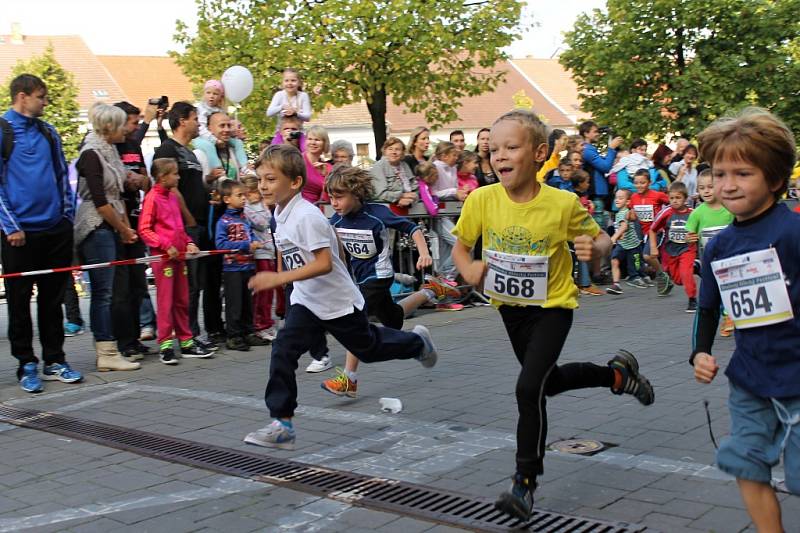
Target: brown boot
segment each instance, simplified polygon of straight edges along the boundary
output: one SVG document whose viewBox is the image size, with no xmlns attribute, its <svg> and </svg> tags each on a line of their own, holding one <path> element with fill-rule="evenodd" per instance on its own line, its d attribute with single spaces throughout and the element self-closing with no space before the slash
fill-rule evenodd
<svg viewBox="0 0 800 533">
<path fill-rule="evenodd" d="M 121 371 L 136 370 L 141 367 L 140 363 L 126 360 L 118 351 L 115 341 L 95 341 L 97 360 L 97 370 L 101 372 L 110 371 Z"/>
</svg>

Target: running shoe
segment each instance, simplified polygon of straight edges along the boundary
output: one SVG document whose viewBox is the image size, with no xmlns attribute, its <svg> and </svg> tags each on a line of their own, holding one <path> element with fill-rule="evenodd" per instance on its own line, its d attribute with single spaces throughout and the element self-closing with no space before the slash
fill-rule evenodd
<svg viewBox="0 0 800 533">
<path fill-rule="evenodd" d="M 43 389 L 43 384 L 38 374 L 37 364 L 33 362 L 28 362 L 23 367 L 22 374 L 19 381 L 21 389 L 26 392 L 33 393 L 40 393 Z"/>
<path fill-rule="evenodd" d="M 181 358 L 200 358 L 204 359 L 213 357 L 213 352 L 205 349 L 195 340 L 190 346 L 185 347 L 181 346 Z"/>
<path fill-rule="evenodd" d="M 73 337 L 84 333 L 84 328 L 76 323 L 66 322 L 64 326 L 64 337 Z"/>
<path fill-rule="evenodd" d="M 209 339 L 205 340 L 198 337 L 193 339 L 195 344 L 205 351 L 210 352 L 215 352 L 219 350 L 219 347 L 217 343 Z"/>
<path fill-rule="evenodd" d="M 138 361 L 144 359 L 144 355 L 135 347 L 131 346 L 131 347 L 126 348 L 120 352 L 123 357 L 128 360 L 133 362 Z"/>
<path fill-rule="evenodd" d="M 352 382 L 342 369 L 338 368 L 336 370 L 336 376 L 321 383 L 321 388 L 337 396 L 346 396 L 352 398 L 356 398 L 357 394 L 357 382 Z"/>
<path fill-rule="evenodd" d="M 648 285 L 642 278 L 638 277 L 637 278 L 626 280 L 626 284 L 632 287 L 645 289 L 648 288 Z"/>
<path fill-rule="evenodd" d="M 145 326 L 140 329 L 140 335 L 139 340 L 144 341 L 155 340 L 155 329 L 151 326 Z"/>
<path fill-rule="evenodd" d="M 612 284 L 606 288 L 606 292 L 609 294 L 615 295 L 619 295 L 623 294 L 623 291 L 621 287 L 618 283 L 614 283 Z"/>
<path fill-rule="evenodd" d="M 416 359 L 421 363 L 423 367 L 428 368 L 435 366 L 438 359 L 438 354 L 429 331 L 424 325 L 415 325 L 412 331 L 421 337 L 424 343 L 423 352 Z"/>
<path fill-rule="evenodd" d="M 651 405 L 654 401 L 654 391 L 650 381 L 639 373 L 639 365 L 637 360 L 633 354 L 621 348 L 616 355 L 608 362 L 608 366 L 613 370 L 620 372 L 622 379 L 621 387 L 618 389 L 611 388 L 612 393 L 619 395 L 624 394 L 630 394 L 637 398 L 643 405 Z"/>
<path fill-rule="evenodd" d="M 274 341 L 277 335 L 277 331 L 274 325 L 272 327 L 260 330 L 255 334 L 263 339 L 270 342 Z"/>
<path fill-rule="evenodd" d="M 686 313 L 696 313 L 697 309 L 697 302 L 696 298 L 689 298 L 686 310 Z"/>
<path fill-rule="evenodd" d="M 674 284 L 669 276 L 666 272 L 663 271 L 658 273 L 656 281 L 657 292 L 658 296 L 667 296 L 672 289 Z"/>
<path fill-rule="evenodd" d="M 603 291 L 594 285 L 590 285 L 585 287 L 580 287 L 579 290 L 581 295 L 597 296 L 605 294 Z"/>
<path fill-rule="evenodd" d="M 241 337 L 229 337 L 226 342 L 226 348 L 230 350 L 243 351 L 250 351 L 250 345 Z"/>
<path fill-rule="evenodd" d="M 65 362 L 66 363 L 56 363 L 43 366 L 42 377 L 41 379 L 47 381 L 60 381 L 64 383 L 76 383 L 82 381 L 83 377 L 81 373 L 72 369 L 69 364 Z"/>
<path fill-rule="evenodd" d="M 436 305 L 436 311 L 450 311 L 448 312 L 456 311 L 460 311 L 464 309 L 464 305 L 457 303 L 440 303 Z"/>
<path fill-rule="evenodd" d="M 536 483 L 518 473 L 513 476 L 511 486 L 509 490 L 501 494 L 494 504 L 496 509 L 522 521 L 529 521 L 532 514 L 534 501 L 533 494 L 536 488 Z"/>
<path fill-rule="evenodd" d="M 326 371 L 332 368 L 333 366 L 328 356 L 324 356 L 321 360 L 313 360 L 306 368 L 306 373 L 318 373 Z"/>
<path fill-rule="evenodd" d="M 174 350 L 171 348 L 166 348 L 161 350 L 159 356 L 160 356 L 160 360 L 163 364 L 170 365 L 177 365 L 179 361 L 175 354 Z"/>
<path fill-rule="evenodd" d="M 244 341 L 250 346 L 264 346 L 270 344 L 270 341 L 254 333 L 250 333 L 244 337 Z"/>
<path fill-rule="evenodd" d="M 445 298 L 461 298 L 461 293 L 451 285 L 449 281 L 439 277 L 427 275 L 425 277 L 426 283 L 420 288 L 424 289 L 428 289 L 434 292 L 436 299 L 441 301 Z"/>
<path fill-rule="evenodd" d="M 290 427 L 278 420 L 274 420 L 271 424 L 259 430 L 250 433 L 243 439 L 245 443 L 266 447 L 290 450 L 294 450 L 295 446 L 296 435 L 294 429 Z"/>
</svg>

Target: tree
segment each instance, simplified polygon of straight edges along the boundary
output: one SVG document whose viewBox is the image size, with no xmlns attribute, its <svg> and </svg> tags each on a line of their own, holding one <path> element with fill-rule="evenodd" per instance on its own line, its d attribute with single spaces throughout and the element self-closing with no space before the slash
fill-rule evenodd
<svg viewBox="0 0 800 533">
<path fill-rule="evenodd" d="M 435 126 L 458 119 L 459 99 L 492 90 L 505 75 L 490 69 L 506 56 L 502 50 L 517 38 L 522 1 L 516 0 L 244 0 L 236 2 L 224 0 L 197 0 L 199 18 L 197 36 L 190 35 L 185 24 L 179 22 L 175 40 L 185 45 L 185 54 L 173 54 L 186 74 L 196 83 L 219 76 L 228 66 L 240 64 L 250 69 L 256 79 L 253 94 L 244 102 L 242 119 L 249 130 L 264 135 L 274 132 L 274 122 L 266 120 L 265 111 L 272 95 L 279 86 L 283 67 L 292 66 L 301 70 L 315 110 L 365 100 L 371 116 L 376 145 L 380 147 L 386 137 L 386 110 L 389 96 L 397 104 L 405 104 L 412 112 L 423 112 L 428 122 Z"/>
<path fill-rule="evenodd" d="M 800 21 L 800 0 L 608 0 L 606 12 L 598 10 L 580 16 L 565 39 L 570 48 L 559 57 L 562 65 L 571 70 L 581 92 L 584 109 L 597 120 L 628 136 L 676 134 L 693 137 L 713 119 L 747 105 L 759 105 L 777 112 L 796 132 L 800 133 Z"/>
<path fill-rule="evenodd" d="M 24 73 L 32 74 L 42 79 L 47 86 L 48 104 L 45 108 L 42 119 L 53 125 L 61 137 L 66 158 L 70 160 L 78 155 L 78 147 L 82 137 L 80 131 L 78 95 L 78 87 L 71 73 L 63 69 L 56 59 L 52 45 L 50 43 L 42 55 L 33 57 L 26 61 L 18 61 L 4 85 L 8 86 L 13 78 Z M 11 100 L 10 95 L 3 92 L 0 97 L 0 106 L 7 108 L 11 106 Z"/>
</svg>

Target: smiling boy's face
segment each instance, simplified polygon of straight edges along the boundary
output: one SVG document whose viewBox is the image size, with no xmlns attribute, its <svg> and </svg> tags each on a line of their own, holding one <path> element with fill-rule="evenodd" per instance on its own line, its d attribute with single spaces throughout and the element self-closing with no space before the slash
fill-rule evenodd
<svg viewBox="0 0 800 533">
<path fill-rule="evenodd" d="M 531 179 L 535 180 L 535 175 L 546 155 L 547 147 L 545 142 L 536 147 L 532 147 L 528 133 L 522 125 L 514 120 L 502 120 L 493 126 L 490 137 L 490 149 L 492 166 L 496 171 L 502 185 L 508 190 L 516 190 L 529 184 Z"/>
</svg>

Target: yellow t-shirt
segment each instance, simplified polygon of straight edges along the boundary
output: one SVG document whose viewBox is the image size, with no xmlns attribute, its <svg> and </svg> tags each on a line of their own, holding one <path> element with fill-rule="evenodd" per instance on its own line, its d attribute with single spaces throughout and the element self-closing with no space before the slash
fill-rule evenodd
<svg viewBox="0 0 800 533">
<path fill-rule="evenodd" d="M 567 243 L 580 235 L 596 236 L 601 230 L 574 193 L 543 185 L 535 198 L 525 203 L 514 203 L 508 196 L 502 184 L 498 183 L 476 189 L 468 196 L 453 234 L 467 247 L 472 247 L 481 236 L 483 249 L 518 255 L 549 256 L 548 268 L 547 301 L 541 307 L 574 309 L 578 307 L 578 291 L 572 278 L 573 262 Z M 502 304 L 493 300 L 494 305 Z"/>
<path fill-rule="evenodd" d="M 557 168 L 559 164 L 560 160 L 560 155 L 558 152 L 554 152 L 549 159 L 543 163 L 543 165 L 537 173 L 536 178 L 540 183 L 543 183 L 548 172 Z"/>
</svg>

